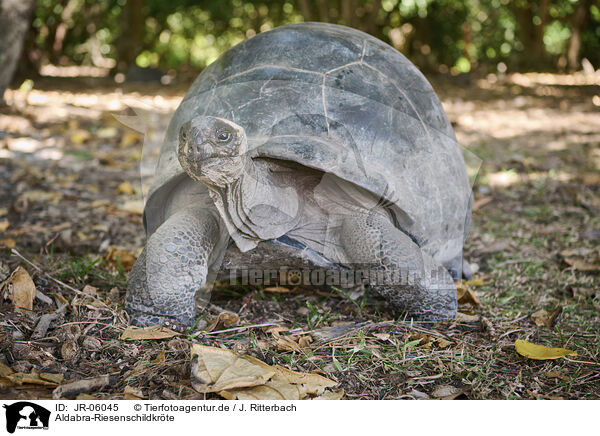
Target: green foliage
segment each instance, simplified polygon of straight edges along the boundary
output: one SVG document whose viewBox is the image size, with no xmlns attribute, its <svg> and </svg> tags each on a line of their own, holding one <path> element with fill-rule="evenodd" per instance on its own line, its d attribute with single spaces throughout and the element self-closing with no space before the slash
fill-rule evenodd
<svg viewBox="0 0 600 436">
<path fill-rule="evenodd" d="M 565 56 L 572 30 L 572 17 L 580 0 L 549 0 L 545 14 L 540 3 L 529 0 L 376 0 L 288 0 L 283 2 L 271 0 L 225 0 L 200 2 L 191 0 L 144 0 L 135 12 L 143 17 L 143 34 L 137 36 L 135 62 L 142 67 L 198 71 L 214 61 L 223 51 L 249 37 L 277 26 L 309 19 L 348 24 L 370 33 L 395 46 L 421 67 L 456 73 L 465 73 L 478 68 L 495 69 L 496 63 L 505 62 L 513 69 L 531 60 L 532 44 L 538 44 L 542 57 L 534 61 L 545 62 L 540 68 L 556 65 L 559 58 Z M 38 0 L 32 25 L 33 33 L 29 48 L 42 54 L 42 61 L 110 66 L 123 57 L 119 46 L 124 27 L 128 25 L 124 16 L 127 0 Z M 600 7 L 592 1 L 586 22 L 581 34 L 581 57 L 587 57 L 597 68 L 600 63 Z M 535 40 L 530 38 L 535 29 L 541 29 L 542 38 Z M 349 15 L 345 3 L 354 5 Z M 379 10 L 372 11 L 379 4 Z"/>
</svg>

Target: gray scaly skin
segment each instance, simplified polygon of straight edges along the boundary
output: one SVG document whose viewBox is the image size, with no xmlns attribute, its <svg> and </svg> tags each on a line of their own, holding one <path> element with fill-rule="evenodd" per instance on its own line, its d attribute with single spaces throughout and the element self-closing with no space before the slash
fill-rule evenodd
<svg viewBox="0 0 600 436">
<path fill-rule="evenodd" d="M 247 153 L 247 144 L 243 128 L 227 120 L 201 115 L 183 125 L 180 132 L 178 155 L 182 166 L 191 178 L 207 186 L 219 212 L 204 206 L 195 208 L 185 203 L 185 198 L 174 208 L 181 207 L 150 238 L 144 251 L 136 263 L 131 274 L 127 305 L 134 324 L 145 325 L 170 321 L 189 326 L 194 321 L 194 292 L 206 284 L 207 272 L 218 241 L 220 230 L 224 225 L 243 252 L 252 249 L 257 242 L 282 236 L 302 234 L 299 230 L 313 224 L 317 235 L 315 249 L 319 249 L 319 241 L 326 238 L 327 217 L 311 200 L 312 191 L 319 180 L 306 175 L 307 182 L 302 185 L 302 167 L 292 182 L 287 181 L 285 169 L 281 164 L 251 158 Z M 381 282 L 372 277 L 368 283 L 400 312 L 417 319 L 430 321 L 451 318 L 456 314 L 456 292 L 450 274 L 421 249 L 408 235 L 394 225 L 383 207 L 370 208 L 350 207 L 343 212 L 338 244 L 341 248 L 338 262 L 349 268 L 364 267 L 383 274 L 402 273 L 411 275 L 412 280 L 407 282 Z M 299 202 L 297 217 L 275 209 L 266 215 L 260 212 L 261 203 L 252 203 L 253 195 L 245 195 L 257 184 L 265 189 L 273 188 L 286 212 L 285 201 Z M 345 193 L 333 190 L 332 198 L 340 199 Z M 290 196 L 290 186 L 295 183 L 297 187 Z"/>
<path fill-rule="evenodd" d="M 191 326 L 194 322 L 194 297 L 197 290 L 205 284 L 211 253 L 218 240 L 218 222 L 216 217 L 204 209 L 196 208 L 192 206 L 181 210 L 172 215 L 149 239 L 145 248 L 136 262 L 130 274 L 126 304 L 133 325 L 149 325 L 170 323 L 176 326 Z"/>
</svg>

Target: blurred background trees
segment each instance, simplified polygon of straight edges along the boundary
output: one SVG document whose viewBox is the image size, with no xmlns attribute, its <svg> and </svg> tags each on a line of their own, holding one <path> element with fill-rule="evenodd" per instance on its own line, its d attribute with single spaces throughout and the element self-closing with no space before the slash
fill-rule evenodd
<svg viewBox="0 0 600 436">
<path fill-rule="evenodd" d="M 293 0 L 282 1 L 262 0 L 232 0 L 204 1 L 182 0 L 37 0 L 20 68 L 30 72 L 47 63 L 63 65 L 91 65 L 110 69 L 114 72 L 125 72 L 133 66 L 158 68 L 165 72 L 195 74 L 218 57 L 224 50 L 246 38 L 280 25 L 303 21 L 319 21 L 343 24 L 363 30 L 393 45 L 423 69 L 452 74 L 495 71 L 499 65 L 510 70 L 579 70 L 583 57 L 596 68 L 600 68 L 600 4 L 598 0 Z"/>
</svg>

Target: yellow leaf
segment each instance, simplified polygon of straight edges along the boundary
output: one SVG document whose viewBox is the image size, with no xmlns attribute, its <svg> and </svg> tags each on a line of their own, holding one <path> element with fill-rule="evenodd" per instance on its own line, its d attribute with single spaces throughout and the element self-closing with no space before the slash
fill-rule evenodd
<svg viewBox="0 0 600 436">
<path fill-rule="evenodd" d="M 142 136 L 136 132 L 131 131 L 127 130 L 128 131 L 125 131 L 121 139 L 121 146 L 126 147 L 141 141 L 142 140 Z"/>
<path fill-rule="evenodd" d="M 99 138 L 106 139 L 116 137 L 119 133 L 117 128 L 108 126 L 110 127 L 105 127 L 99 128 L 96 132 L 96 136 Z"/>
<path fill-rule="evenodd" d="M 570 355 L 575 356 L 578 354 L 571 350 L 560 348 L 553 348 L 534 344 L 524 340 L 516 340 L 515 345 L 516 351 L 521 355 L 536 360 L 545 360 L 561 358 Z"/>
<path fill-rule="evenodd" d="M 70 139 L 71 141 L 72 142 L 76 144 L 81 144 L 88 140 L 91 136 L 91 134 L 86 130 L 82 129 L 78 129 L 71 133 Z"/>
<path fill-rule="evenodd" d="M 117 187 L 116 192 L 118 194 L 123 194 L 130 195 L 134 193 L 134 189 L 129 181 L 124 181 L 126 182 L 123 182 Z"/>
<path fill-rule="evenodd" d="M 170 338 L 179 334 L 163 326 L 157 325 L 153 326 L 141 328 L 133 326 L 130 326 L 122 333 L 121 338 L 123 340 L 131 340 L 154 339 L 163 339 Z"/>
<path fill-rule="evenodd" d="M 17 311 L 22 312 L 26 310 L 32 310 L 33 306 L 33 301 L 36 295 L 36 289 L 35 284 L 26 270 L 19 266 L 13 273 L 9 280 L 12 285 L 12 299 Z"/>
</svg>

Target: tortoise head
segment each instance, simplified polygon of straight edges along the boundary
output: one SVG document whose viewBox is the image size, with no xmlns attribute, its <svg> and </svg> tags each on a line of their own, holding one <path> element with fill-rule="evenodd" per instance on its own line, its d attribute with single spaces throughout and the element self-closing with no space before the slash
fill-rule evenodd
<svg viewBox="0 0 600 436">
<path fill-rule="evenodd" d="M 217 186 L 222 187 L 239 178 L 244 169 L 244 164 L 247 151 L 247 140 L 244 129 L 240 126 L 226 119 L 209 116 L 197 116 L 181 126 L 178 139 L 178 158 L 184 170 L 193 178 L 210 186 Z"/>
</svg>

